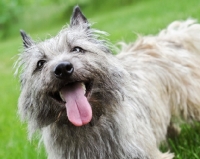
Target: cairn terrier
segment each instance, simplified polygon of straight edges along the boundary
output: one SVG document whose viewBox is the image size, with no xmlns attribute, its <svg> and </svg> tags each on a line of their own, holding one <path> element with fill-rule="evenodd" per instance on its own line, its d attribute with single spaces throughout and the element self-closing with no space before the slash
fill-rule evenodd
<svg viewBox="0 0 200 159">
<path fill-rule="evenodd" d="M 21 93 L 19 99 L 19 113 L 22 119 L 28 122 L 29 132 L 30 136 L 38 129 L 41 133 L 41 139 L 44 143 L 48 155 L 48 159 L 172 159 L 174 155 L 169 152 L 163 153 L 159 151 L 159 144 L 166 139 L 168 129 L 179 130 L 173 125 L 172 118 L 179 118 L 188 121 L 195 120 L 199 121 L 200 117 L 200 33 L 200 25 L 196 21 L 191 19 L 184 21 L 176 21 L 169 25 L 166 29 L 161 31 L 157 36 L 140 37 L 136 42 L 129 44 L 123 44 L 121 53 L 113 56 L 110 44 L 101 37 L 106 33 L 93 29 L 88 21 L 77 5 L 74 9 L 69 26 L 65 27 L 55 37 L 39 42 L 35 42 L 23 31 L 21 31 L 24 46 L 24 50 L 21 54 L 17 63 L 17 73 L 20 69 Z"/>
</svg>

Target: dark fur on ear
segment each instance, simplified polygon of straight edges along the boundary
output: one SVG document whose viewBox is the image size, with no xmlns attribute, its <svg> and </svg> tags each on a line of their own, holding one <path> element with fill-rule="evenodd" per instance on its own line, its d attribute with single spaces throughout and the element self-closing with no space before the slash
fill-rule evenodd
<svg viewBox="0 0 200 159">
<path fill-rule="evenodd" d="M 27 48 L 31 47 L 34 43 L 30 37 L 22 30 L 20 30 L 20 34 L 21 34 L 23 40 L 23 44 L 25 48 Z"/>
<path fill-rule="evenodd" d="M 70 23 L 71 28 L 72 26 L 76 26 L 86 23 L 84 24 L 88 24 L 87 27 L 88 28 L 89 28 L 89 24 L 87 19 L 83 14 L 80 9 L 79 6 L 75 6 L 73 12 L 70 22 Z"/>
</svg>

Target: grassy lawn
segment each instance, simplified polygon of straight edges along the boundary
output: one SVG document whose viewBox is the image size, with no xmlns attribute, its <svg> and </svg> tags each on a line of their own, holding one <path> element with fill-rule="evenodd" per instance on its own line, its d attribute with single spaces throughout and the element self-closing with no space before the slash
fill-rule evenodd
<svg viewBox="0 0 200 159">
<path fill-rule="evenodd" d="M 69 8 L 66 12 L 67 5 L 72 10 L 69 4 L 64 3 L 64 1 L 60 4 L 50 4 L 47 6 L 33 6 L 25 9 L 22 15 L 22 22 L 12 29 L 13 35 L 8 39 L 0 41 L 0 106 L 1 110 L 0 121 L 0 159 L 45 159 L 45 153 L 43 148 L 38 149 L 38 141 L 37 139 L 30 142 L 27 139 L 27 132 L 26 125 L 21 124 L 17 115 L 17 99 L 19 95 L 19 84 L 17 79 L 13 75 L 14 72 L 12 68 L 21 47 L 21 39 L 19 35 L 19 29 L 23 29 L 35 39 L 39 37 L 43 39 L 47 37 L 49 34 L 54 35 L 69 21 L 70 13 Z M 114 44 L 122 40 L 128 42 L 132 41 L 136 39 L 136 32 L 142 35 L 155 34 L 171 22 L 178 19 L 182 20 L 191 17 L 200 20 L 200 0 L 182 0 L 178 1 L 170 0 L 129 0 L 125 3 L 121 0 L 114 1 L 109 2 L 105 0 L 97 2 L 90 0 L 76 2 L 81 5 L 82 10 L 86 16 L 91 22 L 95 22 L 94 27 L 107 32 L 110 34 L 109 39 Z M 183 125 L 183 130 L 178 138 L 169 139 L 169 148 L 163 147 L 162 149 L 164 151 L 169 149 L 176 154 L 176 159 L 200 159 L 200 127 L 198 123 L 193 126 Z"/>
</svg>

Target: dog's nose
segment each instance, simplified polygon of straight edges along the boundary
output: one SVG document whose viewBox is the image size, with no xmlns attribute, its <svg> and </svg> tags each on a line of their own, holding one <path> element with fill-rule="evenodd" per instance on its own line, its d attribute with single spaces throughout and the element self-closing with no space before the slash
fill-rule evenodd
<svg viewBox="0 0 200 159">
<path fill-rule="evenodd" d="M 55 67 L 54 72 L 55 76 L 60 79 L 64 79 L 67 78 L 72 75 L 72 74 L 74 70 L 74 69 L 73 65 L 69 62 L 64 62 L 60 63 Z"/>
</svg>

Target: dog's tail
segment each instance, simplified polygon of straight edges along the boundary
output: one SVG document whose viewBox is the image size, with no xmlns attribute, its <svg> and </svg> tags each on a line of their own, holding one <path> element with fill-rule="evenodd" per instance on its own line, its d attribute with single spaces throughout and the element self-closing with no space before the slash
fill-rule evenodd
<svg viewBox="0 0 200 159">
<path fill-rule="evenodd" d="M 177 53 L 172 60 L 177 67 L 174 73 L 174 77 L 178 76 L 179 78 L 176 83 L 177 89 L 179 95 L 175 98 L 174 98 L 175 104 L 172 112 L 176 114 L 175 117 L 178 114 L 182 116 L 186 119 L 192 119 L 200 121 L 200 23 L 199 25 L 195 19 L 189 19 L 185 21 L 176 21 L 170 24 L 167 28 L 163 30 L 159 33 L 158 38 L 163 39 L 166 41 L 171 42 L 173 47 L 177 47 L 175 53 Z M 185 54 L 183 52 L 187 50 L 188 53 L 192 53 L 194 55 Z M 178 105 L 178 101 L 182 101 L 182 106 Z M 175 96 L 175 94 L 172 98 Z M 174 68 L 176 67 L 171 67 Z"/>
<path fill-rule="evenodd" d="M 163 38 L 167 40 L 168 41 L 175 42 L 176 44 L 180 44 L 180 46 L 186 49 L 190 52 L 196 53 L 200 53 L 200 24 L 197 23 L 197 20 L 191 19 L 189 19 L 185 21 L 175 21 L 169 25 L 166 29 L 162 30 L 159 34 L 158 37 L 163 39 Z"/>
</svg>

